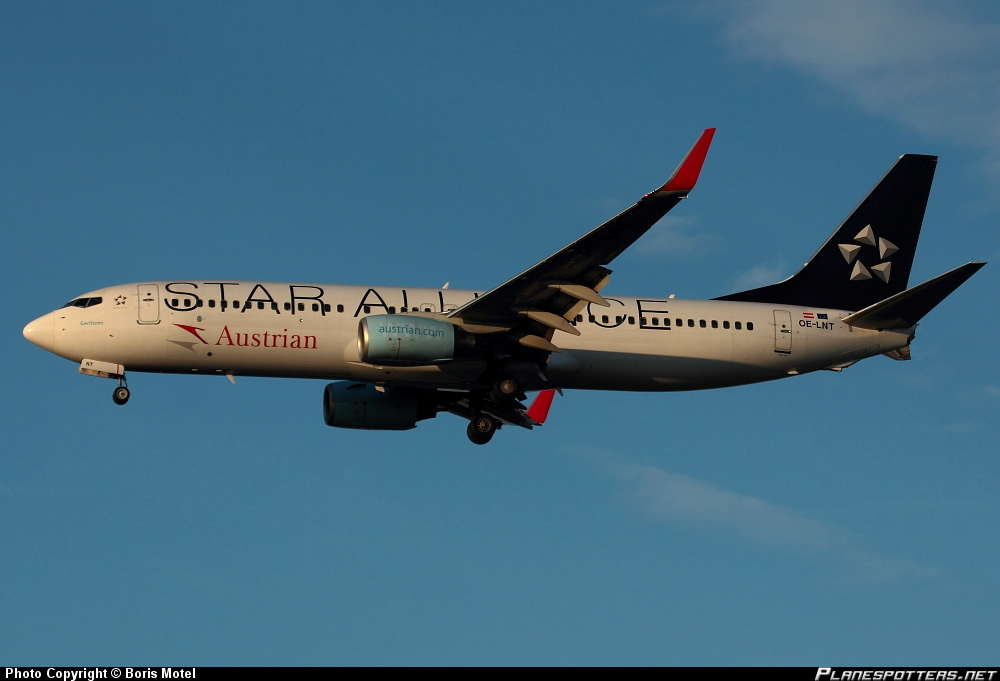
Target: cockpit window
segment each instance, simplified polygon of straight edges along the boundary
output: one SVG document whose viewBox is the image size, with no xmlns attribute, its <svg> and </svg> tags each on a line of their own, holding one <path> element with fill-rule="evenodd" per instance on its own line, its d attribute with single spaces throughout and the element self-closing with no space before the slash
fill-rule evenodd
<svg viewBox="0 0 1000 681">
<path fill-rule="evenodd" d="M 102 303 L 102 297 L 84 297 L 72 300 L 65 304 L 62 308 L 71 307 L 88 308 Z"/>
</svg>

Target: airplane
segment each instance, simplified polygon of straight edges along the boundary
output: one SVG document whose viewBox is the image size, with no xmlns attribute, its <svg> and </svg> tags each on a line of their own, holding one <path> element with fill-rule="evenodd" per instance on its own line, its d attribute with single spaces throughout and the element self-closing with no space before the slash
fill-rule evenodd
<svg viewBox="0 0 1000 681">
<path fill-rule="evenodd" d="M 323 418 L 330 427 L 402 431 L 446 411 L 468 420 L 467 435 L 474 444 L 486 444 L 503 425 L 531 428 L 544 424 L 556 390 L 674 391 L 720 388 L 790 377 L 820 370 L 838 371 L 876 354 L 907 361 L 918 321 L 986 263 L 970 262 L 913 287 L 906 288 L 938 157 L 904 154 L 798 272 L 781 282 L 708 300 L 604 295 L 612 271 L 606 267 L 688 194 L 696 184 L 716 129 L 706 129 L 666 182 L 627 209 L 516 276 L 488 291 L 315 284 L 217 280 L 152 281 L 107 287 L 85 293 L 23 327 L 25 339 L 79 365 L 79 373 L 117 380 L 112 400 L 122 406 L 130 397 L 125 371 L 206 375 L 329 379 L 322 396 Z M 539 392 L 528 407 L 526 392 Z"/>
</svg>

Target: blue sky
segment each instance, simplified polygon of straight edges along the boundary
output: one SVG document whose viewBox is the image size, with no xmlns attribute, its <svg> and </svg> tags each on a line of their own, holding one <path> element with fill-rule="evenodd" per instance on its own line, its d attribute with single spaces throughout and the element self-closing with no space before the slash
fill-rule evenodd
<svg viewBox="0 0 1000 681">
<path fill-rule="evenodd" d="M 699 187 L 616 263 L 608 293 L 706 298 L 786 277 L 804 262 L 901 153 L 936 153 L 940 160 L 911 284 L 966 262 L 1000 256 L 1000 11 L 974 2 L 754 2 L 476 3 L 25 3 L 6 6 L 0 30 L 0 214 L 7 388 L 0 396 L 5 444 L 0 463 L 0 657 L 8 664 L 986 664 L 995 662 L 998 632 L 998 378 L 995 264 L 985 268 L 922 322 L 908 364 L 875 357 L 847 370 L 719 391 L 655 395 L 571 392 L 556 399 L 548 425 L 530 432 L 506 429 L 486 448 L 467 443 L 463 422 L 446 414 L 401 434 L 329 429 L 321 422 L 320 381 L 132 375 L 129 405 L 112 405 L 109 382 L 87 377 L 20 338 L 23 324 L 87 290 L 130 281 L 216 277 L 488 289 L 567 243 L 662 182 L 703 127 L 719 127 Z"/>
</svg>

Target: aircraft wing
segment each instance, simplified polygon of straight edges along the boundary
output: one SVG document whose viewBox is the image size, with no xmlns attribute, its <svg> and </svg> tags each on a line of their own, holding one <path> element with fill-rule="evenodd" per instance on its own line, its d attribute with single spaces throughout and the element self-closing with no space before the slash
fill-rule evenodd
<svg viewBox="0 0 1000 681">
<path fill-rule="evenodd" d="M 568 322 L 588 303 L 609 306 L 598 293 L 612 272 L 604 267 L 631 245 L 689 193 L 696 183 L 715 130 L 711 128 L 705 130 L 665 184 L 645 196 L 632 206 L 524 272 L 448 314 L 458 319 L 471 330 L 483 332 L 490 328 L 499 331 L 522 327 L 526 334 L 519 339 L 521 345 L 547 351 L 559 351 L 550 343 L 554 329 L 578 335 L 579 331 Z"/>
</svg>

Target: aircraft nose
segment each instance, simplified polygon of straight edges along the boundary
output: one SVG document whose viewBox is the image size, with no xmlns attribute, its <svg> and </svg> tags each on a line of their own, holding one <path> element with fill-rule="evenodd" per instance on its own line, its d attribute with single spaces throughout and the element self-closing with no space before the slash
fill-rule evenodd
<svg viewBox="0 0 1000 681">
<path fill-rule="evenodd" d="M 22 333 L 25 339 L 34 344 L 48 351 L 52 351 L 54 344 L 54 337 L 55 321 L 51 312 L 32 321 L 24 327 Z"/>
</svg>

